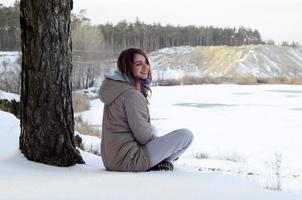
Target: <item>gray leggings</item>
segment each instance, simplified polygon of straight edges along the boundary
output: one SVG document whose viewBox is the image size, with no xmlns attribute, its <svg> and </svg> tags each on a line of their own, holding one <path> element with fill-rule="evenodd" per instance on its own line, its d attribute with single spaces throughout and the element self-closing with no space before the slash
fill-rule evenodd
<svg viewBox="0 0 302 200">
<path fill-rule="evenodd" d="M 147 142 L 146 147 L 149 152 L 151 165 L 152 167 L 164 160 L 170 161 L 170 162 L 175 160 L 176 159 L 189 147 L 192 142 L 193 138 L 193 135 L 191 131 L 187 129 L 177 129 L 163 136 L 154 139 L 148 143 Z"/>
</svg>

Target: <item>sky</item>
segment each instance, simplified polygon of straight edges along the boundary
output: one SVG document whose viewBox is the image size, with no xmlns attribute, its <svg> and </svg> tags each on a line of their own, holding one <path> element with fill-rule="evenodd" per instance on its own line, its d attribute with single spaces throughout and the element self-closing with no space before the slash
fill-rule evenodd
<svg viewBox="0 0 302 200">
<path fill-rule="evenodd" d="M 263 40 L 273 39 L 277 44 L 285 40 L 290 42 L 295 41 L 302 44 L 302 27 L 300 24 L 302 21 L 302 0 L 209 0 L 120 0 L 74 0 L 74 7 L 73 12 L 77 13 L 82 9 L 87 9 L 87 16 L 93 24 L 99 24 L 109 22 L 115 24 L 122 20 L 126 20 L 132 22 L 137 18 L 146 23 L 160 23 L 164 25 L 168 24 L 173 25 L 183 25 L 207 26 L 211 25 L 219 27 L 236 27 L 243 26 L 259 30 Z M 9 5 L 15 0 L 0 0 L 0 4 Z"/>
</svg>

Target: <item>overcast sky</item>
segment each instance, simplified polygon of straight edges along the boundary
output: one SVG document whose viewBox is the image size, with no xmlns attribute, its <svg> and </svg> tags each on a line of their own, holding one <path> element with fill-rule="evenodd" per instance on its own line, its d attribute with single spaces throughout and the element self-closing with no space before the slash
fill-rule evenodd
<svg viewBox="0 0 302 200">
<path fill-rule="evenodd" d="M 212 0 L 74 0 L 74 7 L 73 12 L 78 13 L 80 9 L 87 9 L 87 16 L 93 24 L 97 24 L 111 22 L 115 24 L 124 19 L 128 21 L 134 22 L 137 17 L 146 23 L 160 22 L 163 25 L 167 24 L 176 25 L 191 25 L 202 26 L 212 25 L 222 27 L 235 27 L 244 26 L 259 30 L 263 40 L 273 39 L 275 42 L 280 43 L 284 40 L 289 41 L 296 41 L 302 44 L 302 0 Z M 7 5 L 11 4 L 15 0 L 0 0 L 0 3 Z"/>
</svg>

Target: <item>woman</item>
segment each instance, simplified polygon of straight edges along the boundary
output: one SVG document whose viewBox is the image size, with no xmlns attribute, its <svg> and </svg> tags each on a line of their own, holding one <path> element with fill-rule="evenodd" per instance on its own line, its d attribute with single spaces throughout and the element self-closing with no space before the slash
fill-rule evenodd
<svg viewBox="0 0 302 200">
<path fill-rule="evenodd" d="M 99 94 L 101 100 L 104 104 L 101 149 L 103 162 L 106 169 L 114 171 L 130 171 L 167 170 L 173 170 L 173 165 L 171 162 L 178 158 L 188 147 L 191 144 L 193 136 L 189 130 L 185 129 L 176 130 L 161 137 L 156 137 L 152 132 L 148 107 L 148 102 L 147 97 L 151 91 L 149 84 L 152 78 L 151 69 L 147 56 L 142 50 L 134 48 L 130 48 L 121 52 L 117 64 L 118 69 L 113 75 L 105 75 L 105 79 L 100 89 Z"/>
</svg>

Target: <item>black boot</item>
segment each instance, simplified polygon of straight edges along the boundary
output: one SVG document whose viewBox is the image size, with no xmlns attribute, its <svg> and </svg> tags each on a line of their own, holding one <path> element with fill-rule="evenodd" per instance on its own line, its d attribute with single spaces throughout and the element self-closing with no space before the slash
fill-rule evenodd
<svg viewBox="0 0 302 200">
<path fill-rule="evenodd" d="M 174 169 L 174 167 L 172 163 L 168 161 L 164 160 L 162 161 L 148 170 L 149 171 L 173 171 Z"/>
</svg>

